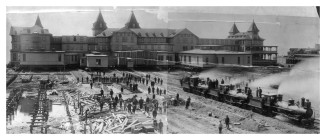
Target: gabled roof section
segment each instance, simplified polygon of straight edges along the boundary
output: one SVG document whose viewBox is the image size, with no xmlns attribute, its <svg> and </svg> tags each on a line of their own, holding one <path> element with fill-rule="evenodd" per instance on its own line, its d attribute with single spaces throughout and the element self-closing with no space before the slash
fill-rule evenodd
<svg viewBox="0 0 326 140">
<path fill-rule="evenodd" d="M 249 28 L 247 32 L 251 32 L 258 33 L 259 31 L 259 30 L 254 21 L 253 21 Z"/>
<path fill-rule="evenodd" d="M 131 13 L 130 17 L 128 21 L 125 25 L 125 27 L 133 29 L 140 28 L 139 23 L 137 21 L 133 11 L 131 11 Z"/>
<path fill-rule="evenodd" d="M 38 26 L 42 28 L 43 28 L 41 21 L 39 17 L 39 15 L 38 15 L 34 26 Z"/>
<path fill-rule="evenodd" d="M 121 29 L 119 28 L 108 28 L 96 36 L 109 36 L 107 37 L 112 36 L 113 33 Z"/>
<path fill-rule="evenodd" d="M 50 34 L 48 30 L 49 29 L 44 29 L 38 26 L 28 27 L 16 27 L 12 26 L 10 30 L 10 35 L 14 35 L 29 34 Z"/>
<path fill-rule="evenodd" d="M 228 32 L 234 34 L 239 33 L 239 31 L 235 23 L 234 23 L 230 31 Z"/>
<path fill-rule="evenodd" d="M 107 29 L 107 27 L 106 22 L 105 22 L 103 17 L 101 11 L 99 11 L 99 14 L 96 21 L 93 23 L 93 29 Z"/>
</svg>

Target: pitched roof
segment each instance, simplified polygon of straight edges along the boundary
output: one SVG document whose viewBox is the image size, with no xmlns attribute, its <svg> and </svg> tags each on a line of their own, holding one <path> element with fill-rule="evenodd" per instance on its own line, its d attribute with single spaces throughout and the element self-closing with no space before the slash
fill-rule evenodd
<svg viewBox="0 0 326 140">
<path fill-rule="evenodd" d="M 143 29 L 143 28 L 141 29 L 129 29 L 132 31 L 138 36 L 141 37 L 169 37 L 175 33 L 177 31 L 174 29 L 168 29 L 152 28 L 147 28 Z"/>
<path fill-rule="evenodd" d="M 12 26 L 10 30 L 10 33 L 8 34 L 13 35 L 29 34 L 37 33 L 40 34 L 50 34 L 48 30 L 49 29 L 44 29 L 38 26 L 28 27 L 16 27 Z"/>
<path fill-rule="evenodd" d="M 256 33 L 260 31 L 259 30 L 254 21 L 253 21 L 249 28 L 247 32 L 252 32 Z"/>
<path fill-rule="evenodd" d="M 101 13 L 101 11 L 100 11 L 96 21 L 93 23 L 93 29 L 99 29 L 97 28 L 103 29 L 107 29 L 107 27 L 106 22 L 105 22 Z"/>
<path fill-rule="evenodd" d="M 128 21 L 125 25 L 125 27 L 130 28 L 140 28 L 139 23 L 137 21 L 133 11 L 131 11 L 131 14 Z"/>
<path fill-rule="evenodd" d="M 120 28 L 108 28 L 104 30 L 104 31 L 97 35 L 95 36 L 112 36 L 112 34 L 116 31 L 120 30 Z"/>
<path fill-rule="evenodd" d="M 42 28 L 43 28 L 41 21 L 39 17 L 39 15 L 38 15 L 34 26 L 38 26 Z"/>
<path fill-rule="evenodd" d="M 229 32 L 229 33 L 233 33 L 234 34 L 239 33 L 239 31 L 235 23 L 234 22 L 233 26 L 232 26 L 230 31 Z"/>
</svg>

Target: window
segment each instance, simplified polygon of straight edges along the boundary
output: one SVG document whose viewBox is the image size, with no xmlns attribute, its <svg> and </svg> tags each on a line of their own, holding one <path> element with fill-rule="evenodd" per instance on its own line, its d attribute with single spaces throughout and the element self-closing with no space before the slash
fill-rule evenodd
<svg viewBox="0 0 326 140">
<path fill-rule="evenodd" d="M 96 59 L 96 63 L 97 65 L 101 65 L 101 59 Z"/>
<path fill-rule="evenodd" d="M 191 46 L 191 50 L 195 49 L 193 48 L 195 47 Z"/>
<path fill-rule="evenodd" d="M 184 56 L 184 61 L 186 64 L 186 56 Z"/>
<path fill-rule="evenodd" d="M 58 54 L 58 61 L 61 62 L 61 54 Z"/>
<path fill-rule="evenodd" d="M 73 40 L 76 41 L 76 36 L 74 36 Z"/>
<path fill-rule="evenodd" d="M 224 57 L 222 57 L 222 64 L 224 64 Z"/>
<path fill-rule="evenodd" d="M 76 62 L 78 60 L 78 56 L 76 54 L 75 59 Z"/>
<path fill-rule="evenodd" d="M 92 50 L 91 49 L 91 46 L 88 46 L 88 51 Z"/>
<path fill-rule="evenodd" d="M 197 64 L 199 64 L 199 57 L 197 55 Z"/>
<path fill-rule="evenodd" d="M 189 61 L 188 59 L 189 63 L 191 63 L 191 56 L 188 56 Z"/>
<path fill-rule="evenodd" d="M 71 61 L 75 61 L 72 59 L 75 57 L 71 56 Z"/>
<path fill-rule="evenodd" d="M 27 33 L 30 33 L 30 29 L 27 29 Z"/>
<path fill-rule="evenodd" d="M 247 60 L 248 62 L 248 64 L 250 64 L 250 60 L 251 62 L 250 57 L 249 55 Z"/>
<path fill-rule="evenodd" d="M 238 64 L 240 64 L 240 57 L 238 57 Z"/>
<path fill-rule="evenodd" d="M 123 36 L 122 38 L 122 42 L 127 42 L 127 37 Z"/>
<path fill-rule="evenodd" d="M 208 64 L 208 62 L 209 58 L 207 56 L 206 58 L 206 64 Z"/>
<path fill-rule="evenodd" d="M 23 61 L 26 61 L 26 54 L 23 54 Z"/>
<path fill-rule="evenodd" d="M 81 58 L 81 63 L 85 63 L 83 58 L 82 60 Z"/>
</svg>

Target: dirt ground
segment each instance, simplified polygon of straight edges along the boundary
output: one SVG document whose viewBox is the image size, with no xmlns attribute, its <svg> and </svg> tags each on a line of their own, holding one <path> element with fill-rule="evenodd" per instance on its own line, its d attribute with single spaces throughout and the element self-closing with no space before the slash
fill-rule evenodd
<svg viewBox="0 0 326 140">
<path fill-rule="evenodd" d="M 270 74 L 279 72 L 280 71 L 260 70 L 250 70 L 243 72 L 244 70 L 219 69 L 219 71 L 205 71 L 201 73 L 192 73 L 179 70 L 170 72 L 164 71 L 132 71 L 133 74 L 144 76 L 149 73 L 153 81 L 155 76 L 163 79 L 163 84 L 156 84 L 155 87 L 163 90 L 167 89 L 167 95 L 156 96 L 160 104 L 164 100 L 173 97 L 178 93 L 182 99 L 192 98 L 190 107 L 187 111 L 184 105 L 176 106 L 168 106 L 167 113 L 159 113 L 157 119 L 162 121 L 164 125 L 163 133 L 176 134 L 218 134 L 218 130 L 219 120 L 223 122 L 223 133 L 232 134 L 252 134 L 261 133 L 266 134 L 270 133 L 274 134 L 297 133 L 320 133 L 319 128 L 313 129 L 309 129 L 298 126 L 286 119 L 280 116 L 273 118 L 265 116 L 243 109 L 189 93 L 183 91 L 178 80 L 187 75 L 197 75 L 203 78 L 209 77 L 219 79 L 229 76 L 233 78 L 226 83 L 238 83 L 252 81 L 266 76 Z M 114 96 L 120 93 L 120 84 L 104 85 L 100 84 L 94 86 L 92 90 L 89 84 L 77 84 L 76 77 L 90 77 L 90 73 L 82 70 L 69 71 L 71 75 L 61 76 L 54 75 L 52 78 L 59 80 L 64 80 L 69 81 L 69 84 L 64 86 L 59 84 L 53 88 L 58 91 L 59 95 L 49 97 L 53 104 L 52 111 L 49 116 L 48 124 L 49 126 L 48 133 L 55 134 L 72 134 L 70 133 L 79 134 L 84 133 L 83 126 L 84 121 L 80 121 L 80 115 L 78 115 L 78 110 L 72 102 L 68 103 L 64 101 L 62 93 L 67 90 L 74 90 L 86 95 L 96 94 L 100 93 L 100 89 L 103 87 L 106 97 L 111 89 L 115 92 Z M 6 126 L 8 134 L 29 133 L 29 125 L 30 119 L 27 114 L 20 115 L 19 105 L 17 111 L 7 119 L 7 124 Z M 14 88 L 20 88 L 25 91 L 23 95 L 31 95 L 37 93 L 38 89 L 37 79 L 43 77 L 35 75 L 31 83 L 21 83 L 19 76 L 7 89 L 7 96 Z M 138 87 L 141 92 L 136 94 L 138 99 L 147 97 L 152 98 L 152 94 L 148 94 L 148 85 L 140 84 Z M 148 119 L 142 110 L 137 110 L 135 114 L 130 114 L 118 107 L 117 113 L 123 113 L 139 119 Z M 123 73 L 127 73 L 127 71 L 112 70 L 105 73 L 106 76 L 111 76 L 115 73 L 117 77 L 121 77 Z M 102 114 L 93 116 L 90 120 L 105 116 L 112 113 L 107 111 L 108 105 L 105 105 Z M 231 124 L 229 129 L 225 129 L 224 119 L 227 115 L 229 116 Z M 129 98 L 136 95 L 125 89 L 123 95 L 124 99 Z M 62 125 L 67 123 L 72 124 L 72 129 L 68 129 L 62 128 Z M 208 116 L 209 111 L 214 115 Z M 36 129 L 35 133 L 40 133 Z M 66 108 L 68 106 L 68 112 Z"/>
</svg>

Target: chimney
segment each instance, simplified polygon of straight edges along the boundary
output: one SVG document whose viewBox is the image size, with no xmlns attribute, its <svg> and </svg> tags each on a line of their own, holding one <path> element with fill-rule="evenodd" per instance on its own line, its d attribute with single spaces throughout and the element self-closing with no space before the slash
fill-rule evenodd
<svg viewBox="0 0 326 140">
<path fill-rule="evenodd" d="M 305 107 L 305 98 L 303 96 L 301 99 L 301 106 L 304 107 Z"/>
</svg>

